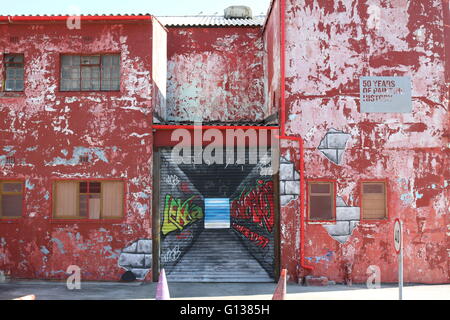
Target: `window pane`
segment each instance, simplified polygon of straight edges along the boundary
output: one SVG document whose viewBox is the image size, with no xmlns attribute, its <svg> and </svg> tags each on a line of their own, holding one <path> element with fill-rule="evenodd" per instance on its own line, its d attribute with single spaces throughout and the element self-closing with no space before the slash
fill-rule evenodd
<svg viewBox="0 0 450 320">
<path fill-rule="evenodd" d="M 100 193 L 101 191 L 101 183 L 99 182 L 90 182 L 89 185 L 89 193 Z"/>
<path fill-rule="evenodd" d="M 79 66 L 80 64 L 80 56 L 70 55 L 63 55 L 61 58 L 62 66 Z"/>
<path fill-rule="evenodd" d="M 81 89 L 84 90 L 99 90 L 100 88 L 100 67 L 96 66 L 97 67 L 85 67 L 83 66 L 81 70 L 81 79 L 82 77 L 81 85 Z"/>
<path fill-rule="evenodd" d="M 3 194 L 2 197 L 2 216 L 7 217 L 20 217 L 22 214 L 22 196 L 21 194 L 13 195 Z"/>
<path fill-rule="evenodd" d="M 103 217 L 110 218 L 118 218 L 123 216 L 123 186 L 124 188 L 123 182 L 119 181 L 110 181 L 106 182 L 103 182 L 102 185 L 103 190 L 102 195 L 103 199 L 102 200 L 102 213 Z"/>
<path fill-rule="evenodd" d="M 81 59 L 81 64 L 100 64 L 100 57 L 98 56 L 82 56 Z"/>
<path fill-rule="evenodd" d="M 57 182 L 55 186 L 56 199 L 54 216 L 58 217 L 71 216 L 69 217 L 77 216 L 76 208 L 77 204 L 77 198 L 78 182 L 72 181 L 66 181 L 62 182 Z"/>
<path fill-rule="evenodd" d="M 385 187 L 384 183 L 363 183 L 362 206 L 363 219 L 382 219 L 386 218 L 386 200 Z"/>
<path fill-rule="evenodd" d="M 363 189 L 364 193 L 382 193 L 384 192 L 383 188 L 383 184 L 381 184 L 367 183 L 363 185 Z"/>
<path fill-rule="evenodd" d="M 99 219 L 100 217 L 100 195 L 90 195 L 89 198 L 89 218 L 92 219 Z"/>
<path fill-rule="evenodd" d="M 24 87 L 23 82 L 22 80 L 16 80 L 15 83 L 15 91 L 23 91 Z"/>
<path fill-rule="evenodd" d="M 88 200 L 89 196 L 87 195 L 80 195 L 79 198 L 79 211 L 78 215 L 81 217 L 87 217 L 88 207 Z"/>
<path fill-rule="evenodd" d="M 333 219 L 333 207 L 332 209 L 333 204 L 334 204 L 331 196 L 310 196 L 310 219 L 313 220 L 329 220 Z"/>
<path fill-rule="evenodd" d="M 22 192 L 22 183 L 14 182 L 5 182 L 2 184 L 2 188 L 3 192 Z"/>
<path fill-rule="evenodd" d="M 120 90 L 120 55 L 107 55 L 102 57 L 102 90 L 112 91 L 113 90 Z"/>
<path fill-rule="evenodd" d="M 15 89 L 15 81 L 13 80 L 7 80 L 6 83 L 6 91 L 14 91 Z"/>
<path fill-rule="evenodd" d="M 82 193 L 87 193 L 88 191 L 88 185 L 87 187 L 88 183 L 86 182 L 80 182 L 79 188 L 79 192 Z"/>
<path fill-rule="evenodd" d="M 317 183 L 313 183 L 309 186 L 311 186 L 311 193 L 326 193 L 326 194 L 330 193 L 330 188 L 331 184 L 329 183 L 325 183 L 321 184 Z"/>
</svg>

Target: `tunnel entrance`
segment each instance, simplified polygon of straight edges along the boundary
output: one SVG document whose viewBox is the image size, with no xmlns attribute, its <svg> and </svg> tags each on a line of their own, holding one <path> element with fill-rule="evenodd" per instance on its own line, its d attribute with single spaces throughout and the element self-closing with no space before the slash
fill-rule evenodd
<svg viewBox="0 0 450 320">
<path fill-rule="evenodd" d="M 172 148 L 159 148 L 159 231 L 159 268 L 164 268 L 169 282 L 273 282 L 275 277 L 276 219 L 274 177 L 264 170 L 264 162 L 252 162 L 249 158 L 257 151 L 246 147 L 245 154 L 246 160 L 244 164 L 227 163 L 225 154 L 223 164 L 210 164 L 178 163 L 172 157 Z"/>
</svg>

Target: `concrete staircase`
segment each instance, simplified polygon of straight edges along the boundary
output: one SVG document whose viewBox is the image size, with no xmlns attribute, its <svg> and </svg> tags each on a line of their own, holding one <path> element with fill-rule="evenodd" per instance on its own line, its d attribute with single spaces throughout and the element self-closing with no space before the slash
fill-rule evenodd
<svg viewBox="0 0 450 320">
<path fill-rule="evenodd" d="M 232 229 L 205 229 L 200 235 L 189 251 L 185 254 L 171 272 L 167 276 L 168 281 L 175 282 L 274 282 L 274 281 L 248 251 L 241 242 Z"/>
</svg>

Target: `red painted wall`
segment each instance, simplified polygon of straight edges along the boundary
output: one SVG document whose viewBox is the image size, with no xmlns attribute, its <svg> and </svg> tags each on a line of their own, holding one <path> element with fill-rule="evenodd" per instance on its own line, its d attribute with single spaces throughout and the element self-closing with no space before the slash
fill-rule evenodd
<svg viewBox="0 0 450 320">
<path fill-rule="evenodd" d="M 280 49 L 281 42 L 280 5 L 279 1 L 273 1 L 269 14 L 264 27 L 264 61 L 265 69 L 264 67 L 265 75 L 264 73 L 266 84 L 266 95 L 265 97 L 268 108 L 268 115 L 276 114 L 280 110 L 281 96 L 281 84 L 280 59 L 281 47 Z"/>
<path fill-rule="evenodd" d="M 365 1 L 307 1 L 303 6 L 292 0 L 286 0 L 286 60 L 287 134 L 304 137 L 305 143 L 305 174 L 307 179 L 334 179 L 337 183 L 337 194 L 351 207 L 360 207 L 360 186 L 361 180 L 386 179 L 388 187 L 388 220 L 380 222 L 360 221 L 346 242 L 341 243 L 331 237 L 322 224 L 306 224 L 304 257 L 314 268 L 311 274 L 318 276 L 327 276 L 330 280 L 343 281 L 345 263 L 352 263 L 352 276 L 354 282 L 365 282 L 368 277 L 366 270 L 369 265 L 380 266 L 382 282 L 397 282 L 397 262 L 392 239 L 394 219 L 399 217 L 405 224 L 405 266 L 404 277 L 406 282 L 449 283 L 449 221 L 448 110 L 449 102 L 445 74 L 444 39 L 442 2 L 424 0 L 416 1 L 397 0 L 376 2 L 370 7 Z M 360 113 L 359 76 L 410 76 L 412 80 L 412 113 Z M 327 159 L 317 147 L 330 128 L 350 134 L 341 163 L 336 164 Z M 283 154 L 295 152 L 296 146 L 285 146 Z M 282 215 L 291 212 L 291 203 L 282 209 Z M 293 266 L 290 273 L 295 279 Z"/>
<path fill-rule="evenodd" d="M 264 101 L 263 58 L 263 44 L 260 28 L 238 27 L 199 27 L 195 28 L 189 27 L 178 28 L 170 27 L 168 33 L 168 70 L 167 109 L 166 120 L 173 121 L 192 121 L 196 120 L 205 122 L 216 121 L 230 122 L 237 121 L 261 121 L 267 116 Z"/>
<path fill-rule="evenodd" d="M 138 238 L 150 238 L 151 233 L 150 202 L 152 191 L 152 134 L 150 128 L 152 115 L 151 56 L 151 22 L 129 23 L 91 23 L 82 21 L 80 30 L 68 30 L 63 23 L 0 24 L 0 46 L 4 52 L 25 54 L 25 91 L 21 93 L 0 92 L 0 157 L 14 154 L 16 161 L 15 166 L 7 166 L 1 163 L 0 178 L 19 178 L 25 180 L 24 203 L 24 213 L 21 219 L 9 221 L 0 220 L 0 270 L 10 272 L 13 278 L 65 279 L 67 266 L 74 264 L 81 267 L 82 280 L 118 280 L 125 270 L 118 267 L 118 259 L 121 249 Z M 66 222 L 52 220 L 52 181 L 62 179 L 109 178 L 119 178 L 124 180 L 126 185 L 125 218 L 118 222 L 86 222 L 82 221 Z M 59 92 L 59 74 L 60 54 L 67 53 L 95 54 L 108 52 L 121 53 L 121 83 L 120 92 Z M 78 164 L 78 156 L 82 154 L 89 155 L 91 161 L 87 164 Z M 16 42 L 10 41 L 17 36 Z"/>
</svg>

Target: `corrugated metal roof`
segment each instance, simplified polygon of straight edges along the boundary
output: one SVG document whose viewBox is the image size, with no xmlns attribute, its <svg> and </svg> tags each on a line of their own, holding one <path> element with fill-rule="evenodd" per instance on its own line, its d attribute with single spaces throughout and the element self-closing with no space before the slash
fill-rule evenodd
<svg viewBox="0 0 450 320">
<path fill-rule="evenodd" d="M 174 26 L 178 27 L 183 26 L 239 26 L 258 27 L 263 25 L 265 20 L 265 16 L 263 15 L 255 16 L 251 19 L 227 19 L 223 16 L 213 15 L 203 15 L 201 16 L 158 16 L 156 17 L 164 26 L 169 27 Z"/>
</svg>

